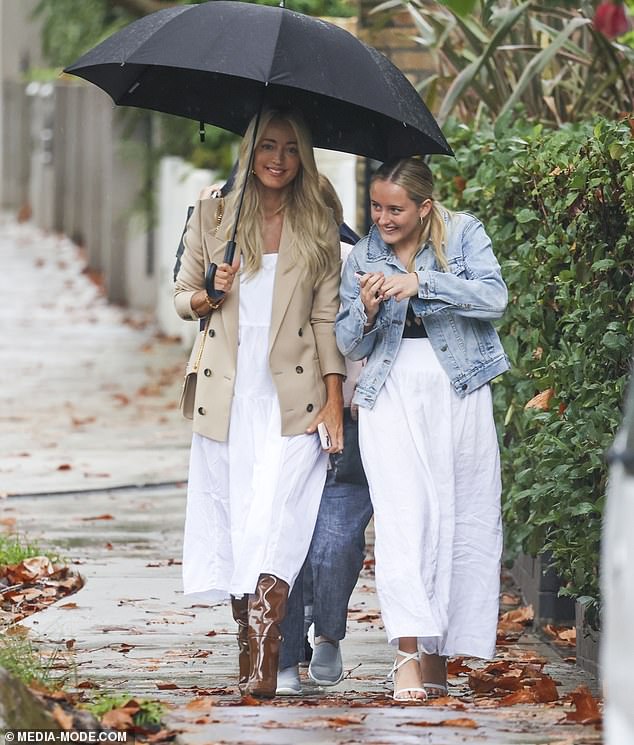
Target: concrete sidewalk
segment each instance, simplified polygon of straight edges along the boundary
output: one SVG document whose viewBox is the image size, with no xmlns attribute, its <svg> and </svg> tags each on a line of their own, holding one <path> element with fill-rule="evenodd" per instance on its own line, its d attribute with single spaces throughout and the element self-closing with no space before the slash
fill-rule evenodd
<svg viewBox="0 0 634 745">
<path fill-rule="evenodd" d="M 0 495 L 51 493 L 182 481 L 186 479 L 190 428 L 176 409 L 187 353 L 178 341 L 161 338 L 147 314 L 109 306 L 97 287 L 83 271 L 85 265 L 76 246 L 64 237 L 46 234 L 27 224 L 20 225 L 0 216 L 0 252 L 3 264 L 0 280 L 0 365 L 3 383 L 0 390 Z"/>
<path fill-rule="evenodd" d="M 82 591 L 24 620 L 42 652 L 61 651 L 72 674 L 68 682 L 93 696 L 105 691 L 125 692 L 140 698 L 162 699 L 168 707 L 165 722 L 183 745 L 210 743 L 247 744 L 343 743 L 452 745 L 459 743 L 598 745 L 602 736 L 593 727 L 560 724 L 566 710 L 561 703 L 498 708 L 493 700 L 474 698 L 465 676 L 451 679 L 452 706 L 412 706 L 392 703 L 383 684 L 392 660 L 381 625 L 371 566 L 362 573 L 350 603 L 347 636 L 342 646 L 347 677 L 334 689 L 321 689 L 306 682 L 304 695 L 297 699 L 280 698 L 263 706 L 242 706 L 236 686 L 236 647 L 233 621 L 226 605 L 206 606 L 192 604 L 181 595 L 180 562 L 189 426 L 175 409 L 186 353 L 177 343 L 159 339 L 140 316 L 107 306 L 85 274 L 75 247 L 64 239 L 39 234 L 33 227 L 0 222 L 0 245 L 6 270 L 0 278 L 3 301 L 0 333 L 4 379 L 0 401 L 2 461 L 0 491 L 12 495 L 0 502 L 0 525 L 15 521 L 15 528 L 48 546 L 57 547 L 87 579 Z M 498 648 L 499 659 L 544 658 L 561 696 L 584 682 L 596 691 L 597 683 L 561 657 L 529 630 L 516 643 Z M 473 728 L 458 727 L 456 719 L 472 719 Z"/>
</svg>

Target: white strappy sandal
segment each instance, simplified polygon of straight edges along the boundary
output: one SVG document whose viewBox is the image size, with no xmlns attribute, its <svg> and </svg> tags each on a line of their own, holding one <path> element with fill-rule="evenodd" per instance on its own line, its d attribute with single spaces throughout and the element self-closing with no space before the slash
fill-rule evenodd
<svg viewBox="0 0 634 745">
<path fill-rule="evenodd" d="M 395 660 L 391 671 L 388 677 L 392 678 L 394 682 L 394 688 L 393 699 L 396 701 L 406 701 L 423 702 L 427 700 L 428 696 L 427 691 L 422 687 L 407 687 L 396 690 L 396 672 L 404 665 L 408 662 L 413 661 L 419 663 L 420 657 L 419 652 L 407 653 L 397 650 L 397 656 Z M 409 697 L 402 694 L 414 693 L 423 694 L 422 696 Z M 401 657 L 400 661 L 397 659 Z"/>
</svg>

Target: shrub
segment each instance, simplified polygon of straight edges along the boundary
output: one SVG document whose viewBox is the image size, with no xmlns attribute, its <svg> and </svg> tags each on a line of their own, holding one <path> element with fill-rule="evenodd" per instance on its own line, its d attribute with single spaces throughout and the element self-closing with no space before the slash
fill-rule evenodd
<svg viewBox="0 0 634 745">
<path fill-rule="evenodd" d="M 506 542 L 508 551 L 552 552 L 554 567 L 566 582 L 566 595 L 598 597 L 598 556 L 607 471 L 604 456 L 616 432 L 629 371 L 634 325 L 634 252 L 630 241 L 634 231 L 634 145 L 632 141 L 632 119 L 615 122 L 601 119 L 563 127 L 554 131 L 507 117 L 495 127 L 504 134 L 496 140 L 488 123 L 476 131 L 454 122 L 446 129 L 457 157 L 433 164 L 441 199 L 448 207 L 470 211 L 484 219 L 509 288 L 509 307 L 498 329 L 513 368 L 494 384 L 496 412 L 501 431 Z"/>
</svg>

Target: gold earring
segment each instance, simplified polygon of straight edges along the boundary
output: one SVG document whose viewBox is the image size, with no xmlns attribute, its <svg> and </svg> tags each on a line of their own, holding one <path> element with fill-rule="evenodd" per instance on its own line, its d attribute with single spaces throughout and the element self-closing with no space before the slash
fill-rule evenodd
<svg viewBox="0 0 634 745">
<path fill-rule="evenodd" d="M 420 214 L 419 219 L 420 224 L 422 227 L 424 219 L 422 215 L 421 216 Z"/>
</svg>

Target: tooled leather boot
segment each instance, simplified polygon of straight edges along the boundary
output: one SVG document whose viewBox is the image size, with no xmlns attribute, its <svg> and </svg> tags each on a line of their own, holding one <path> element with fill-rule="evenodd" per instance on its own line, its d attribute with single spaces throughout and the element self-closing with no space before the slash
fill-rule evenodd
<svg viewBox="0 0 634 745">
<path fill-rule="evenodd" d="M 231 597 L 231 601 L 232 615 L 238 626 L 237 638 L 239 650 L 239 676 L 238 685 L 241 691 L 248 681 L 250 669 L 249 658 L 248 625 L 248 595 L 244 595 L 240 598 Z"/>
<path fill-rule="evenodd" d="M 289 589 L 289 585 L 284 581 L 270 574 L 262 574 L 259 578 L 255 593 L 249 597 L 248 624 L 248 634 L 250 665 L 250 675 L 245 689 L 246 693 L 259 698 L 270 698 L 275 697 L 280 645 L 282 637 L 279 625 L 285 616 Z"/>
</svg>

